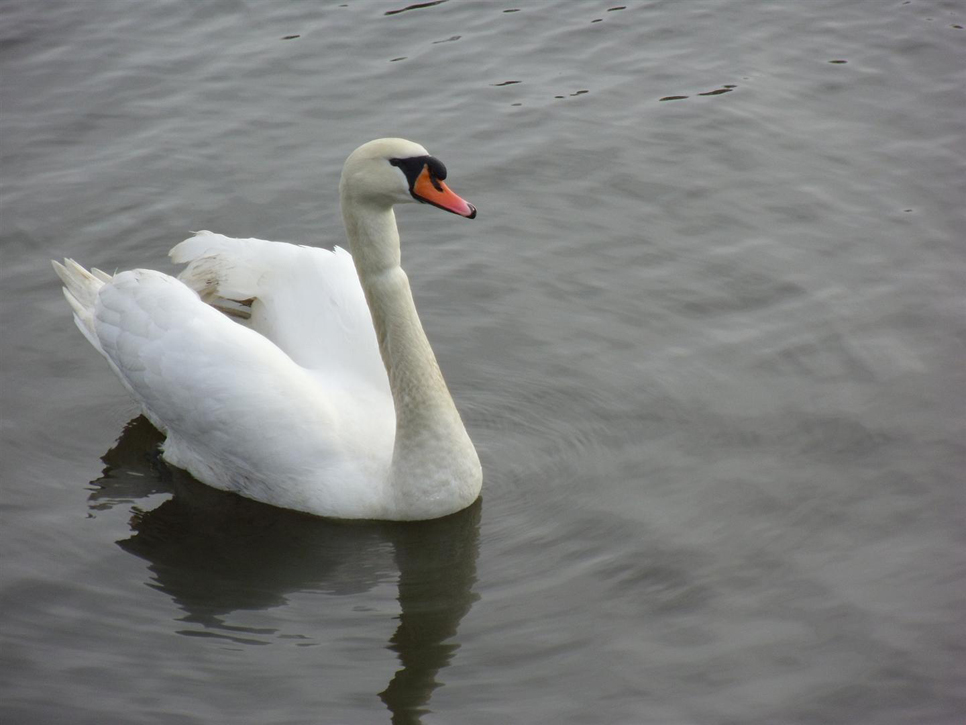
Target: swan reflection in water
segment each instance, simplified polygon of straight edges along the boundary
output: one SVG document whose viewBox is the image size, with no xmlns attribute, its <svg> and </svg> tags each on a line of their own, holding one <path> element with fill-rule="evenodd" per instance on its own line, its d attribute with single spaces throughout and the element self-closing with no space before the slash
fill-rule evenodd
<svg viewBox="0 0 966 725">
<path fill-rule="evenodd" d="M 418 723 L 438 683 L 437 676 L 449 663 L 459 645 L 452 642 L 460 622 L 474 602 L 481 502 L 446 518 L 416 523 L 330 521 L 268 506 L 207 487 L 159 460 L 158 445 L 164 439 L 143 416 L 130 421 L 115 446 L 103 456 L 105 468 L 88 500 L 92 509 L 102 510 L 161 493 L 173 496 L 149 512 L 134 508 L 131 537 L 117 542 L 121 548 L 149 562 L 152 587 L 168 594 L 187 615 L 179 620 L 200 625 L 202 630 L 184 630 L 182 634 L 224 638 L 237 643 L 265 644 L 264 636 L 275 631 L 228 625 L 222 617 L 238 610 L 262 610 L 286 604 L 288 595 L 307 590 L 336 595 L 360 594 L 398 576 L 399 623 L 387 647 L 395 652 L 402 666 L 379 696 L 392 713 L 393 723 Z"/>
</svg>

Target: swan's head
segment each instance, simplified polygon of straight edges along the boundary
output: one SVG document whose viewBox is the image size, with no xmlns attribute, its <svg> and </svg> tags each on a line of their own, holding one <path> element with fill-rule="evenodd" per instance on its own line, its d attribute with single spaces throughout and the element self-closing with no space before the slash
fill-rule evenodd
<svg viewBox="0 0 966 725">
<path fill-rule="evenodd" d="M 348 158 L 343 169 L 340 188 L 343 198 L 385 206 L 416 201 L 433 205 L 447 211 L 472 219 L 476 217 L 476 209 L 449 189 L 443 182 L 447 175 L 445 166 L 418 144 L 400 138 L 385 138 L 369 142 L 356 149 Z"/>
</svg>

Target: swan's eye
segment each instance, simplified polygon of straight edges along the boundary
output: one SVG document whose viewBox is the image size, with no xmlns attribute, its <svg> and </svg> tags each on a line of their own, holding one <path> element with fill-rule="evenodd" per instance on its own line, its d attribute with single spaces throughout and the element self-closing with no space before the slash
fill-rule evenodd
<svg viewBox="0 0 966 725">
<path fill-rule="evenodd" d="M 425 157 L 412 157 L 410 158 L 393 158 L 388 160 L 390 164 L 400 169 L 406 177 L 411 189 L 425 166 Z"/>
</svg>

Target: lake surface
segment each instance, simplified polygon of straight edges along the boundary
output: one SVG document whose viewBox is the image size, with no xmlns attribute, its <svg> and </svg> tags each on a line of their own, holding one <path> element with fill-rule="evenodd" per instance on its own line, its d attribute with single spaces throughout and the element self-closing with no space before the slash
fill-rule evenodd
<svg viewBox="0 0 966 725">
<path fill-rule="evenodd" d="M 4 723 L 657 723 L 957 723 L 966 710 L 966 5 L 951 0 L 728 2 L 391 3 L 85 2 L 9 0 L 0 6 L 2 190 L 2 450 L 0 718 Z M 404 260 L 425 327 L 484 464 L 483 499 L 456 517 L 419 524 L 338 523 L 281 511 L 211 490 L 158 461 L 159 438 L 73 324 L 47 259 L 67 256 L 109 270 L 143 266 L 173 271 L 166 250 L 196 229 L 330 246 L 344 243 L 336 190 L 343 160 L 359 143 L 390 134 L 417 140 L 446 163 L 452 188 L 480 208 L 475 222 L 420 207 L 399 210 Z"/>
</svg>

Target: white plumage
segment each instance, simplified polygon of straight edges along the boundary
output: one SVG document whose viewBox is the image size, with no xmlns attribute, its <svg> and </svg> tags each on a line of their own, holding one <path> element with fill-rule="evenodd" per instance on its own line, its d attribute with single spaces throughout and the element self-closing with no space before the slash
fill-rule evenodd
<svg viewBox="0 0 966 725">
<path fill-rule="evenodd" d="M 209 485 L 282 507 L 342 518 L 420 519 L 444 515 L 468 506 L 480 494 L 480 465 L 415 312 L 407 277 L 399 265 L 399 250 L 392 203 L 424 200 L 468 217 L 476 212 L 435 178 L 443 193 L 416 183 L 420 161 L 427 160 L 422 176 L 436 163 L 421 146 L 399 139 L 384 139 L 361 146 L 347 160 L 340 189 L 343 213 L 352 253 L 200 232 L 171 249 L 172 260 L 188 265 L 178 279 L 153 270 L 133 270 L 110 276 L 96 269 L 89 272 L 71 260 L 55 264 L 80 331 L 106 359 L 152 423 L 167 435 L 162 456 Z M 249 327 L 239 324 L 207 303 L 238 308 L 237 300 L 250 307 Z"/>
</svg>

